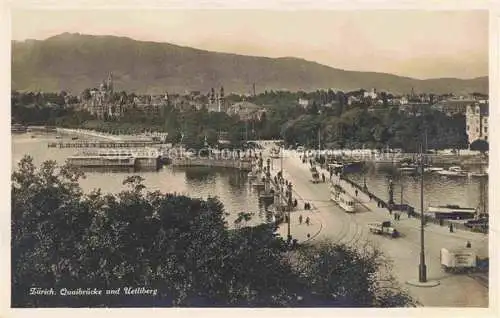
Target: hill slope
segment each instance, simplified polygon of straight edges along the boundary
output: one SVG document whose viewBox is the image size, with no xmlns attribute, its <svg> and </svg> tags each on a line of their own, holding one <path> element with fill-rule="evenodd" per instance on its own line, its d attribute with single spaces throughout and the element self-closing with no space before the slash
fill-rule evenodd
<svg viewBox="0 0 500 318">
<path fill-rule="evenodd" d="M 382 73 L 347 71 L 296 58 L 273 58 L 246 56 L 206 51 L 164 43 L 136 41 L 129 38 L 109 36 L 95 36 L 65 33 L 42 41 L 32 40 L 21 42 L 12 41 L 12 89 L 53 91 L 66 90 L 77 94 L 87 87 L 96 87 L 112 71 L 115 78 L 115 89 L 143 93 L 182 92 L 186 90 L 199 90 L 207 93 L 211 87 L 223 86 L 227 92 L 250 92 L 252 83 L 256 83 L 257 91 L 282 89 L 307 91 L 325 88 L 348 90 L 375 88 L 397 93 L 409 93 L 413 87 L 416 92 L 457 93 L 488 92 L 488 77 L 482 77 L 468 80 L 448 79 L 419 80 Z"/>
</svg>

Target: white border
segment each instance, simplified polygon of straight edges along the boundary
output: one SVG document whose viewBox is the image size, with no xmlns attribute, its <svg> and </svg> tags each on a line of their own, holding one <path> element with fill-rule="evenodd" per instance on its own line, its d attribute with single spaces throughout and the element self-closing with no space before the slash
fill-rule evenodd
<svg viewBox="0 0 500 318">
<path fill-rule="evenodd" d="M 490 123 L 498 123 L 500 110 L 498 105 L 500 90 L 499 76 L 500 28 L 500 12 L 496 1 L 465 0 L 457 1 L 417 1 L 390 1 L 376 0 L 355 1 L 281 1 L 250 0 L 244 1 L 169 1 L 163 2 L 151 0 L 141 1 L 124 0 L 102 1 L 93 0 L 83 1 L 54 0 L 50 1 L 30 1 L 22 0 L 8 3 L 0 1 L 0 28 L 2 75 L 0 79 L 0 112 L 5 124 L 0 126 L 2 140 L 7 162 L 0 169 L 3 178 L 2 187 L 6 207 L 1 212 L 0 246 L 2 255 L 0 259 L 0 317 L 75 317 L 109 315 L 121 317 L 135 317 L 141 315 L 186 316 L 220 317 L 226 315 L 230 317 L 280 316 L 287 317 L 343 317 L 347 316 L 380 317 L 448 316 L 452 317 L 500 316 L 498 309 L 498 274 L 495 270 L 498 264 L 497 239 L 498 224 L 495 215 L 500 206 L 494 194 L 497 188 L 496 179 L 500 172 L 499 161 L 500 148 L 496 147 L 500 131 L 495 124 L 490 125 L 492 150 L 491 151 L 489 202 L 492 215 L 490 240 L 490 258 L 492 262 L 490 284 L 490 309 L 438 309 L 434 308 L 404 309 L 231 309 L 63 309 L 10 310 L 10 303 L 10 150 L 10 82 L 10 9 L 76 9 L 80 8 L 111 9 L 135 9 L 144 8 L 167 9 L 256 9 L 278 10 L 325 9 L 359 10 L 386 9 L 462 10 L 490 9 Z"/>
</svg>

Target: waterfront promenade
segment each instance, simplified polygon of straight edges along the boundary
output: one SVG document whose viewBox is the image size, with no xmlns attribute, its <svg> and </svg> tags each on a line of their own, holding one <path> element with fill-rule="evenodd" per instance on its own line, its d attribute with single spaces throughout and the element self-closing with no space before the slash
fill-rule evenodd
<svg viewBox="0 0 500 318">
<path fill-rule="evenodd" d="M 416 287 L 406 284 L 407 280 L 417 279 L 420 247 L 420 224 L 418 219 L 410 219 L 403 215 L 399 221 L 394 221 L 386 209 L 381 209 L 365 195 L 358 193 L 358 213 L 349 215 L 329 200 L 330 191 L 328 182 L 315 184 L 310 182 L 311 175 L 308 164 L 304 165 L 297 155 L 284 157 L 283 162 L 284 178 L 292 182 L 295 197 L 312 204 L 313 209 L 307 212 L 313 224 L 317 224 L 321 231 L 309 241 L 313 242 L 325 239 L 360 246 L 369 243 L 379 248 L 392 262 L 394 274 L 402 286 L 424 306 L 459 307 L 488 307 L 488 289 L 483 280 L 476 279 L 468 275 L 452 274 L 443 272 L 440 266 L 440 248 L 464 247 L 467 241 L 471 241 L 472 247 L 480 257 L 486 257 L 488 253 L 488 236 L 483 234 L 464 231 L 449 233 L 448 228 L 433 224 L 427 225 L 425 229 L 427 274 L 428 280 L 439 280 L 440 285 L 430 288 Z M 402 233 L 402 237 L 395 239 L 374 235 L 368 232 L 368 223 L 385 221 L 391 220 L 397 230 Z M 303 212 L 299 210 L 291 213 L 291 234 L 301 242 L 305 241 L 304 234 L 304 225 L 297 226 L 298 216 Z M 343 187 L 355 196 L 354 189 L 346 181 L 333 179 Z M 275 160 L 273 167 L 274 172 L 279 171 L 279 160 Z M 326 170 L 319 169 L 321 174 L 329 175 Z M 286 223 L 281 226 L 286 230 Z"/>
</svg>

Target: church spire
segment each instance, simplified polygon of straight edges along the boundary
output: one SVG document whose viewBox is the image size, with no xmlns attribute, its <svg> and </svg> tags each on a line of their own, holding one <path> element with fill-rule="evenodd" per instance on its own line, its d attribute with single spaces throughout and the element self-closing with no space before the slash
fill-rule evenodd
<svg viewBox="0 0 500 318">
<path fill-rule="evenodd" d="M 109 91 L 113 91 L 113 75 L 111 71 L 108 75 L 107 81 L 106 84 L 107 88 Z"/>
</svg>

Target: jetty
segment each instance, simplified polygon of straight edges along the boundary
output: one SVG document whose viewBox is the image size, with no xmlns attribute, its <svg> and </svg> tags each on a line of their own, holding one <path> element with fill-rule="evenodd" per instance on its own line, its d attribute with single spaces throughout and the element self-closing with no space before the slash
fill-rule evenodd
<svg viewBox="0 0 500 318">
<path fill-rule="evenodd" d="M 155 144 L 152 140 L 136 140 L 106 141 L 102 141 L 83 140 L 79 141 L 69 141 L 49 142 L 48 145 L 49 148 L 130 148 L 149 147 Z"/>
<path fill-rule="evenodd" d="M 171 158 L 171 166 L 188 167 L 194 166 L 217 167 L 234 168 L 246 171 L 251 171 L 252 167 L 252 161 L 249 159 L 226 159 L 204 158 L 201 157 L 195 158 L 183 157 L 185 158 Z"/>
</svg>

